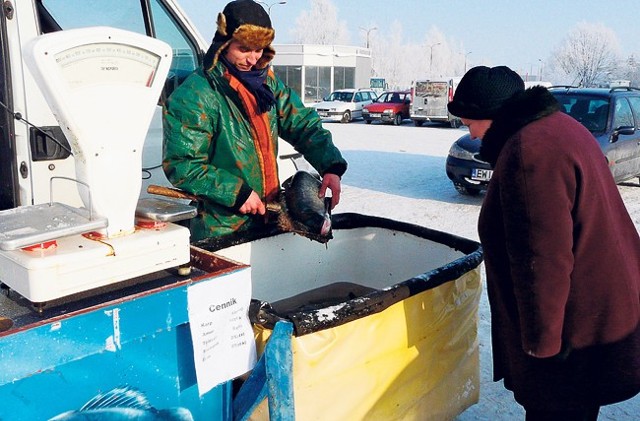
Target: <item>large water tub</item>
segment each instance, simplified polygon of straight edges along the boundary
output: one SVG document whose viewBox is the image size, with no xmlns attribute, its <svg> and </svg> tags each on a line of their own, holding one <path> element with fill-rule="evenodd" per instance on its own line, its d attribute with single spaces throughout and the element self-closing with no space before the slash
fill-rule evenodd
<svg viewBox="0 0 640 421">
<path fill-rule="evenodd" d="M 239 419 L 351 420 L 450 420 L 478 401 L 479 383 L 477 312 L 481 288 L 479 266 L 482 260 L 481 247 L 477 242 L 412 224 L 357 214 L 338 214 L 333 216 L 334 238 L 324 245 L 293 233 L 258 233 L 252 238 L 229 237 L 221 241 L 205 241 L 194 244 L 195 250 L 251 266 L 253 303 L 250 314 L 261 359 L 234 399 L 234 418 Z"/>
</svg>

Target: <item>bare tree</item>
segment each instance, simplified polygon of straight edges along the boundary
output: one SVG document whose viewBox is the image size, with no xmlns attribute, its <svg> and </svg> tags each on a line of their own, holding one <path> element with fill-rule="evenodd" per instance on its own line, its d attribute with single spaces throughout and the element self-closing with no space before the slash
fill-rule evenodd
<svg viewBox="0 0 640 421">
<path fill-rule="evenodd" d="M 614 31 L 601 24 L 594 24 L 583 22 L 576 25 L 563 42 L 551 55 L 554 67 L 566 76 L 573 80 L 572 84 L 585 87 L 592 87 L 607 81 L 610 74 L 616 71 L 619 52 L 619 44 Z"/>
<path fill-rule="evenodd" d="M 425 39 L 424 44 L 421 48 L 424 50 L 426 61 L 428 65 L 428 75 L 433 78 L 444 77 L 461 76 L 464 72 L 465 50 L 463 44 L 452 39 L 448 39 L 444 33 L 437 26 L 432 26 L 427 33 Z"/>
<path fill-rule="evenodd" d="M 459 76 L 463 74 L 464 60 L 464 46 L 460 43 L 448 38 L 435 26 L 430 29 L 421 43 L 407 43 L 403 38 L 401 22 L 396 20 L 392 24 L 388 33 L 376 32 L 371 45 L 376 75 L 385 77 L 391 88 L 405 88 L 410 86 L 412 81 L 419 79 Z"/>
<path fill-rule="evenodd" d="M 303 11 L 297 18 L 292 32 L 294 43 L 305 44 L 338 45 L 346 45 L 350 43 L 350 38 L 347 26 L 346 21 L 339 21 L 336 7 L 331 0 L 311 0 L 311 9 L 308 11 Z"/>
<path fill-rule="evenodd" d="M 375 28 L 375 30 L 362 32 L 372 52 L 373 75 L 385 78 L 390 88 L 405 88 L 410 86 L 413 80 L 420 78 L 462 75 L 467 52 L 461 42 L 448 38 L 436 27 L 431 28 L 421 43 L 407 42 L 403 37 L 401 21 L 395 20 L 385 32 L 384 27 L 371 22 L 366 28 Z M 338 44 L 349 45 L 350 41 L 346 22 L 338 20 L 338 9 L 331 0 L 311 0 L 311 8 L 298 16 L 291 31 L 294 43 L 310 44 L 334 45 Z"/>
<path fill-rule="evenodd" d="M 478 64 L 492 65 L 490 59 L 481 57 L 477 52 L 468 51 L 460 41 L 447 37 L 438 27 L 432 26 L 420 41 L 416 36 L 408 40 L 403 39 L 401 24 L 394 22 L 388 29 L 376 22 L 371 22 L 367 27 L 360 27 L 364 43 L 369 43 L 372 53 L 373 75 L 386 78 L 390 87 L 402 88 L 410 85 L 412 80 L 431 77 L 461 76 L 470 68 Z M 599 86 L 613 79 L 629 79 L 636 87 L 640 82 L 640 66 L 633 55 L 626 60 L 619 60 L 619 43 L 614 31 L 603 25 L 583 22 L 575 26 L 545 61 L 540 60 L 539 72 L 541 77 L 543 62 L 545 78 L 557 84 L 564 83 L 585 86 Z M 338 9 L 332 0 L 310 0 L 311 8 L 299 15 L 291 32 L 295 43 L 334 45 L 350 45 L 350 36 L 346 22 L 338 19 Z"/>
<path fill-rule="evenodd" d="M 629 80 L 631 86 L 638 87 L 640 86 L 640 65 L 633 54 L 627 58 L 619 69 L 619 71 L 615 76 L 620 79 Z"/>
<path fill-rule="evenodd" d="M 405 73 L 407 69 L 407 46 L 403 44 L 402 24 L 397 19 L 391 23 L 390 29 L 391 35 L 388 37 L 384 37 L 380 40 L 376 37 L 372 44 L 372 55 L 376 64 L 375 68 L 376 74 L 385 77 L 387 83 L 391 89 L 396 89 L 405 88 L 409 86 L 406 80 L 407 78 Z"/>
</svg>

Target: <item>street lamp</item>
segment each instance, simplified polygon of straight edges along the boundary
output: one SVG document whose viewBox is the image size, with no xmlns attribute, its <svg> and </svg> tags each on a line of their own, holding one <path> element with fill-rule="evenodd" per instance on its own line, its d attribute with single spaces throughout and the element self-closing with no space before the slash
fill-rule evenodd
<svg viewBox="0 0 640 421">
<path fill-rule="evenodd" d="M 542 81 L 543 63 L 544 65 L 544 63 L 542 59 L 538 59 L 539 63 L 540 63 L 539 68 L 539 72 L 538 81 Z"/>
<path fill-rule="evenodd" d="M 469 51 L 464 54 L 464 73 L 466 73 L 467 69 L 467 56 L 473 52 Z"/>
<path fill-rule="evenodd" d="M 429 46 L 430 50 L 430 62 L 429 71 L 431 77 L 432 75 L 432 55 L 433 47 L 441 44 L 441 42 L 436 43 L 432 44 Z"/>
<path fill-rule="evenodd" d="M 268 14 L 270 17 L 270 12 L 272 7 L 275 5 L 283 5 L 287 3 L 287 1 L 282 1 L 276 2 L 269 4 L 263 1 L 256 0 L 256 2 L 262 5 L 267 8 Z"/>
<path fill-rule="evenodd" d="M 371 31 L 379 29 L 376 27 L 372 27 L 368 28 L 360 27 L 360 29 L 366 32 L 366 48 L 369 48 L 370 43 L 369 42 L 369 35 Z"/>
</svg>

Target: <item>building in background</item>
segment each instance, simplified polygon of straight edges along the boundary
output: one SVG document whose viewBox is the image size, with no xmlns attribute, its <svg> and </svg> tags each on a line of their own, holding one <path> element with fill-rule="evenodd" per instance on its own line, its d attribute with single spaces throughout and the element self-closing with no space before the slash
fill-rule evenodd
<svg viewBox="0 0 640 421">
<path fill-rule="evenodd" d="M 277 53 L 272 63 L 274 71 L 284 82 L 298 93 L 305 104 L 311 104 L 320 101 L 336 89 L 353 88 L 369 88 L 372 68 L 371 49 L 353 46 L 328 45 L 293 44 L 273 45 Z"/>
</svg>

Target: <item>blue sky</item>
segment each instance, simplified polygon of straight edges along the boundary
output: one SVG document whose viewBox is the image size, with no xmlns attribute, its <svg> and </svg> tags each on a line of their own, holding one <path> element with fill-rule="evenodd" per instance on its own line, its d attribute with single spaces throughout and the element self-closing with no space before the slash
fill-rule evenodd
<svg viewBox="0 0 640 421">
<path fill-rule="evenodd" d="M 338 11 L 339 20 L 347 22 L 352 45 L 364 45 L 364 31 L 359 28 L 378 27 L 378 36 L 389 34 L 389 27 L 395 19 L 404 25 L 403 38 L 408 45 L 421 42 L 430 28 L 435 25 L 448 39 L 462 44 L 467 52 L 470 65 L 478 65 L 480 60 L 491 65 L 504 64 L 519 70 L 530 68 L 535 73 L 541 60 L 545 61 L 553 49 L 557 47 L 573 27 L 580 22 L 601 23 L 616 32 L 622 53 L 625 57 L 633 53 L 636 57 L 640 57 L 640 27 L 630 15 L 637 15 L 640 11 L 640 2 L 636 0 L 530 0 L 526 1 L 508 0 L 489 0 L 485 1 L 463 0 L 402 0 L 398 1 L 382 0 L 332 0 Z M 290 31 L 301 12 L 310 8 L 311 0 L 288 0 L 283 6 L 274 0 L 266 0 L 266 4 L 271 6 L 271 16 L 276 32 L 276 43 L 292 43 Z M 208 0 L 181 0 L 182 6 L 205 38 L 210 41 L 215 30 L 215 17 L 228 1 Z"/>
</svg>

